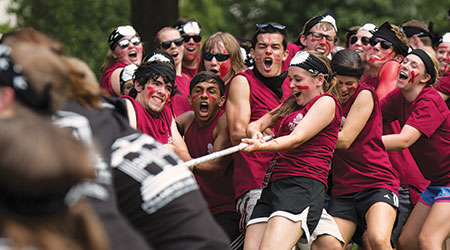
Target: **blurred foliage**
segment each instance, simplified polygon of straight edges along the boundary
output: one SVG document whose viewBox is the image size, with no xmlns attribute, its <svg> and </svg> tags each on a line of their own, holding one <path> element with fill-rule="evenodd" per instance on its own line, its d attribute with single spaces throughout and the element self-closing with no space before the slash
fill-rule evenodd
<svg viewBox="0 0 450 250">
<path fill-rule="evenodd" d="M 62 42 L 66 45 L 66 54 L 77 57 L 85 61 L 97 75 L 107 53 L 109 49 L 107 42 L 109 35 L 116 26 L 130 24 L 130 4 L 129 0 L 68 0 L 64 1 L 52 0 L 11 0 L 11 4 L 8 11 L 17 15 L 17 27 L 32 27 L 47 34 L 52 37 Z"/>
<path fill-rule="evenodd" d="M 386 21 L 399 25 L 405 21 L 414 18 L 421 20 L 427 23 L 431 20 L 434 24 L 434 30 L 440 33 L 450 31 L 450 22 L 448 16 L 449 3 L 445 4 L 443 0 L 366 0 L 362 1 L 356 0 L 329 0 L 307 1 L 275 0 L 251 0 L 247 1 L 227 0 L 182 0 L 180 6 L 180 16 L 196 18 L 203 25 L 206 35 L 219 30 L 229 32 L 238 37 L 251 38 L 256 23 L 263 23 L 273 21 L 286 25 L 290 40 L 294 40 L 300 32 L 305 22 L 310 18 L 316 15 L 322 14 L 329 10 L 333 12 L 337 21 L 338 28 L 349 28 L 356 25 L 361 25 L 369 22 L 379 25 Z M 342 41 L 345 32 L 340 29 L 339 35 Z"/>
<path fill-rule="evenodd" d="M 290 40 L 294 40 L 298 35 L 304 23 L 310 18 L 330 10 L 334 13 L 340 30 L 339 35 L 342 41 L 344 34 L 342 29 L 370 22 L 379 25 L 386 21 L 396 24 L 400 24 L 405 21 L 414 18 L 434 23 L 434 30 L 440 33 L 450 31 L 450 22 L 448 16 L 449 3 L 443 3 L 450 0 L 411 0 L 407 1 L 399 0 L 328 0 L 306 1 L 278 0 L 250 0 L 246 1 L 232 0 L 179 0 L 179 16 L 196 18 L 201 24 L 203 36 L 207 37 L 217 31 L 229 32 L 237 37 L 251 38 L 256 23 L 275 21 L 287 26 Z M 29 26 L 37 29 L 66 44 L 68 54 L 80 58 L 88 63 L 97 74 L 108 50 L 107 42 L 108 36 L 114 27 L 131 23 L 131 13 L 130 0 L 69 0 L 65 1 L 55 0 L 11 0 L 10 12 L 17 15 L 17 27 Z M 158 21 L 168 15 L 163 13 L 146 22 L 149 28 L 154 28 Z M 8 24 L 0 25 L 0 32 L 6 32 L 11 28 Z M 160 0 L 148 0 L 150 5 L 157 7 Z"/>
</svg>

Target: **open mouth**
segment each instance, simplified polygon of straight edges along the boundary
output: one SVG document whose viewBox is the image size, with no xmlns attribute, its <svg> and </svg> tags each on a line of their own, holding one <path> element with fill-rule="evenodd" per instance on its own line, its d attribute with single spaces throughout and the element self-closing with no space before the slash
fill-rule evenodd
<svg viewBox="0 0 450 250">
<path fill-rule="evenodd" d="M 402 72 L 399 72 L 399 77 L 397 77 L 401 80 L 405 80 L 408 79 L 408 75 Z"/>
<path fill-rule="evenodd" d="M 129 53 L 128 56 L 132 58 L 136 58 L 137 56 L 137 52 L 135 51 L 133 51 Z"/>
<path fill-rule="evenodd" d="M 264 61 L 264 66 L 266 70 L 270 70 L 273 63 L 272 59 L 270 58 L 266 58 Z"/>
<path fill-rule="evenodd" d="M 186 49 L 188 50 L 186 51 L 193 52 L 195 51 L 195 47 L 187 47 Z"/>
<path fill-rule="evenodd" d="M 296 97 L 296 98 L 300 96 L 301 94 L 301 92 L 298 92 L 293 95 Z"/>
<path fill-rule="evenodd" d="M 175 58 L 177 57 L 179 53 L 177 52 L 173 52 L 175 53 L 171 53 L 171 55 L 174 59 Z"/>
<path fill-rule="evenodd" d="M 210 71 L 216 74 L 219 74 L 219 71 L 215 69 L 210 69 Z"/>
<path fill-rule="evenodd" d="M 209 104 L 205 102 L 201 102 L 203 103 L 200 103 L 199 109 L 202 114 L 207 114 L 209 109 Z"/>
<path fill-rule="evenodd" d="M 318 52 L 322 54 L 326 52 L 326 49 L 324 48 L 319 48 L 321 47 L 317 48 L 316 47 L 316 52 Z"/>
</svg>

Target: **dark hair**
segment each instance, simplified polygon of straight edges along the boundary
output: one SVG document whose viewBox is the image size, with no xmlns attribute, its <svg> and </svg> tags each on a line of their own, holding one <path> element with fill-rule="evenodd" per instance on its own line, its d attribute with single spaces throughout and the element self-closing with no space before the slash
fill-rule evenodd
<svg viewBox="0 0 450 250">
<path fill-rule="evenodd" d="M 349 49 L 344 49 L 337 52 L 333 57 L 331 61 L 331 65 L 334 75 L 341 75 L 352 76 L 360 79 L 364 71 L 364 67 L 361 59 L 359 55 L 356 51 Z"/>
<path fill-rule="evenodd" d="M 177 87 L 174 80 L 173 82 L 172 82 L 169 77 L 158 73 L 153 70 L 153 65 L 157 65 L 157 64 L 166 66 L 171 68 L 172 71 L 175 71 L 175 68 L 173 64 L 168 62 L 154 61 L 150 62 L 148 62 L 142 63 L 136 71 L 135 70 L 135 75 L 134 84 L 139 84 L 139 86 L 144 86 L 148 82 L 150 78 L 154 80 L 155 81 L 161 76 L 165 82 L 166 83 L 172 83 L 172 87 L 171 98 L 175 95 Z"/>
<path fill-rule="evenodd" d="M 257 36 L 261 34 L 272 33 L 277 33 L 282 35 L 283 41 L 282 39 L 282 44 L 284 48 L 285 51 L 287 47 L 287 36 L 286 29 L 281 30 L 281 29 L 274 28 L 272 25 L 269 25 L 263 28 L 257 28 L 253 35 L 252 40 L 252 48 L 254 49 L 256 45 L 257 41 Z M 278 25 L 280 24 L 273 22 L 271 22 L 267 24 L 273 24 Z"/>
<path fill-rule="evenodd" d="M 210 71 L 202 71 L 195 75 L 192 79 L 190 83 L 189 88 L 190 94 L 194 88 L 197 84 L 201 82 L 205 82 L 217 84 L 220 90 L 220 96 L 223 96 L 225 93 L 225 85 L 222 79 L 216 74 Z"/>
</svg>

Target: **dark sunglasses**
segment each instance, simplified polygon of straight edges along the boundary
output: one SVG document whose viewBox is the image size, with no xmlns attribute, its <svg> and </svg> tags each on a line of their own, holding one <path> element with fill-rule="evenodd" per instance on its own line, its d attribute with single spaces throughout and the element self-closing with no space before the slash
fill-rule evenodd
<svg viewBox="0 0 450 250">
<path fill-rule="evenodd" d="M 208 61 L 210 61 L 215 57 L 217 61 L 221 61 L 219 62 L 226 61 L 229 57 L 229 55 L 227 54 L 217 53 L 219 54 L 214 54 L 207 52 L 209 53 L 204 53 L 204 59 Z"/>
<path fill-rule="evenodd" d="M 370 40 L 370 45 L 372 46 L 376 46 L 379 42 L 381 47 L 381 48 L 386 50 L 390 48 L 393 44 L 393 43 L 387 41 L 383 41 L 378 39 L 374 37 L 371 37 Z"/>
<path fill-rule="evenodd" d="M 195 41 L 194 42 L 198 43 L 200 42 L 202 38 L 201 35 L 193 35 L 195 36 L 184 35 L 183 38 L 184 38 L 184 42 L 187 43 L 188 43 L 191 38 Z"/>
<path fill-rule="evenodd" d="M 370 38 L 368 37 L 365 36 L 361 37 L 361 43 L 364 45 L 369 45 L 370 41 Z M 356 36 L 352 36 L 350 39 L 350 44 L 355 44 L 358 40 L 359 38 Z"/>
<path fill-rule="evenodd" d="M 163 49 L 167 49 L 170 48 L 172 43 L 173 43 L 178 47 L 182 45 L 184 40 L 184 38 L 182 37 L 179 38 L 171 41 L 165 41 L 160 43 L 160 44 Z"/>
<path fill-rule="evenodd" d="M 256 24 L 256 28 L 261 29 L 263 29 L 269 27 L 269 26 L 276 29 L 281 30 L 285 30 L 286 26 L 285 25 L 277 24 L 269 23 L 265 23 L 267 24 Z"/>
<path fill-rule="evenodd" d="M 140 44 L 141 42 L 140 38 L 139 37 L 135 37 L 133 38 L 132 38 L 128 40 L 122 40 L 118 42 L 118 46 L 122 48 L 124 48 L 128 47 L 130 43 L 136 46 Z"/>
</svg>

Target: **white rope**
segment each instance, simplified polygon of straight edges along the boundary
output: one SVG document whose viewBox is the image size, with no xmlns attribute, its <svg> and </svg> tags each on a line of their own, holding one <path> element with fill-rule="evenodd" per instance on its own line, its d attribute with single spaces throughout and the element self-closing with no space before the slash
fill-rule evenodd
<svg viewBox="0 0 450 250">
<path fill-rule="evenodd" d="M 193 159 L 177 165 L 177 167 L 190 167 L 212 160 L 240 151 L 249 146 L 245 143 L 241 143 L 237 145 L 226 149 L 209 154 L 198 158 Z M 262 139 L 266 142 L 272 139 L 272 137 L 270 136 L 266 136 Z"/>
</svg>

